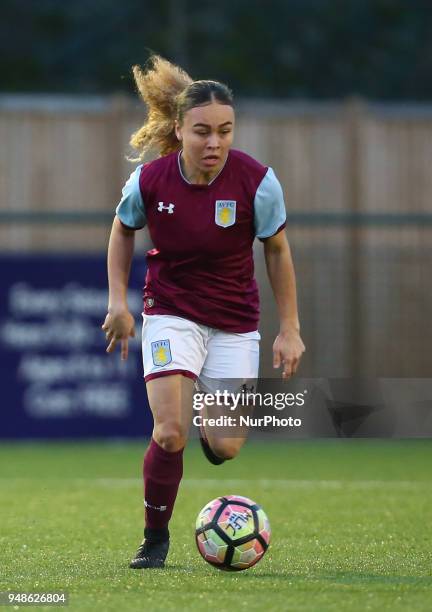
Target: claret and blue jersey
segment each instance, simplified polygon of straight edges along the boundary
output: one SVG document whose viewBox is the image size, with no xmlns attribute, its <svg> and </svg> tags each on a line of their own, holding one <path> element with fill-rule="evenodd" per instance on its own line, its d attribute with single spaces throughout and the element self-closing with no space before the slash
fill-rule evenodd
<svg viewBox="0 0 432 612">
<path fill-rule="evenodd" d="M 129 228 L 139 229 L 147 225 L 154 247 L 147 254 L 148 268 L 144 293 L 144 310 L 146 314 L 167 314 L 180 316 L 202 324 L 229 332 L 242 333 L 257 330 L 259 315 L 259 296 L 254 274 L 252 245 L 255 237 L 263 240 L 278 233 L 285 226 L 286 216 L 282 189 L 272 169 L 264 166 L 243 152 L 231 149 L 224 166 L 216 177 L 208 184 L 190 184 L 182 174 L 180 163 L 180 153 L 176 152 L 137 167 L 125 185 L 116 212 L 122 224 Z"/>
</svg>

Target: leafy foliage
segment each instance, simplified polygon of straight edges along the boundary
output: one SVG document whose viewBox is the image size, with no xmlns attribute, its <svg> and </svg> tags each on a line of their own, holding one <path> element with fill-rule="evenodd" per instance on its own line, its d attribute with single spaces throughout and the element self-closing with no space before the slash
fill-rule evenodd
<svg viewBox="0 0 432 612">
<path fill-rule="evenodd" d="M 194 0 L 162 0 L 158 3 L 136 0 L 120 3 L 116 0 L 74 0 L 70 2 L 14 0 L 3 0 L 0 24 L 0 49 L 1 91 L 37 91 L 99 93 L 114 91 L 132 91 L 131 65 L 145 62 L 151 49 L 180 64 L 195 78 L 213 78 L 228 82 L 238 96 L 308 98 L 338 98 L 355 94 L 378 99 L 429 99 L 432 95 L 432 14 L 428 0 L 292 0 L 272 0 L 266 3 L 259 0 L 220 0 L 216 3 Z"/>
</svg>

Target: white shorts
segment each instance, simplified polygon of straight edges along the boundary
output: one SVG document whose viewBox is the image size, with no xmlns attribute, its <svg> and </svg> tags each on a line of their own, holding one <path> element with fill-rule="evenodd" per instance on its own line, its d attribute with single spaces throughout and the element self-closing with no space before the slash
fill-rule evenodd
<svg viewBox="0 0 432 612">
<path fill-rule="evenodd" d="M 204 392 L 214 393 L 217 389 L 235 392 L 244 384 L 248 385 L 258 378 L 260 335 L 258 331 L 243 333 L 229 333 L 196 323 L 180 317 L 168 315 L 143 315 L 142 348 L 143 355 L 144 377 L 146 382 L 154 378 L 179 373 L 196 381 L 198 388 Z"/>
</svg>

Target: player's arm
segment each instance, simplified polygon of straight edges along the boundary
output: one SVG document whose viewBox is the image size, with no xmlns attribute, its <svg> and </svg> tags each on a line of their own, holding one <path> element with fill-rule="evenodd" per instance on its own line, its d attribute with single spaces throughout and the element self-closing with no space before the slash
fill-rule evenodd
<svg viewBox="0 0 432 612">
<path fill-rule="evenodd" d="M 301 356 L 305 349 L 304 345 L 300 337 L 300 327 L 297 309 L 296 283 L 293 263 L 288 242 L 284 230 L 286 219 L 286 210 L 282 188 L 272 169 L 269 167 L 256 192 L 254 203 L 255 227 L 256 236 L 264 243 L 264 250 L 268 276 L 273 290 L 280 318 L 280 330 L 273 346 L 273 366 L 278 369 L 283 364 L 283 378 L 288 378 L 296 372 Z"/>
<path fill-rule="evenodd" d="M 122 198 L 116 209 L 116 213 L 111 232 L 108 250 L 108 270 L 109 296 L 108 313 L 102 328 L 105 332 L 108 343 L 107 352 L 111 353 L 115 348 L 117 342 L 121 341 L 121 360 L 127 359 L 128 353 L 128 338 L 135 336 L 134 325 L 134 319 L 129 311 L 127 303 L 127 291 L 131 265 L 133 259 L 135 231 L 145 226 L 146 222 L 145 209 L 140 190 L 140 174 L 142 166 L 140 166 L 131 174 L 122 191 Z"/>
<path fill-rule="evenodd" d="M 279 333 L 273 345 L 273 367 L 278 368 L 283 364 L 283 378 L 288 378 L 296 372 L 301 356 L 306 349 L 300 336 L 300 326 L 297 305 L 296 278 L 288 240 L 284 231 L 280 231 L 264 241 L 264 252 L 267 272 L 277 306 L 280 323 Z"/>
<path fill-rule="evenodd" d="M 264 252 L 267 271 L 270 282 L 275 298 L 279 314 L 280 324 L 280 330 L 283 331 L 290 329 L 295 329 L 298 333 L 300 330 L 300 325 L 297 306 L 297 298 L 295 272 L 288 241 L 284 230 L 268 238 L 264 242 Z"/>
<path fill-rule="evenodd" d="M 127 308 L 127 290 L 132 260 L 134 251 L 135 231 L 131 229 L 125 228 L 117 216 L 114 219 L 110 236 L 109 242 L 107 263 L 108 267 L 109 295 L 109 301 L 108 310 L 121 310 Z"/>
<path fill-rule="evenodd" d="M 121 357 L 124 361 L 128 355 L 128 338 L 134 336 L 134 319 L 129 311 L 127 301 L 127 292 L 130 270 L 134 251 L 135 231 L 122 225 L 120 219 L 116 216 L 113 223 L 108 248 L 108 273 L 109 293 L 108 312 L 102 328 L 106 334 L 106 338 L 109 343 L 107 349 L 108 354 L 114 350 L 117 342 L 121 341 Z"/>
</svg>

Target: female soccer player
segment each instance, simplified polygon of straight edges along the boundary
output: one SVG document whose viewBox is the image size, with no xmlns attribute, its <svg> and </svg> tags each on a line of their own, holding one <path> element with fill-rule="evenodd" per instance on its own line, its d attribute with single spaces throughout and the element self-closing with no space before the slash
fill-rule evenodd
<svg viewBox="0 0 432 612">
<path fill-rule="evenodd" d="M 286 215 L 281 187 L 273 171 L 246 154 L 232 148 L 235 119 L 231 90 L 219 82 L 204 80 L 194 81 L 181 69 L 158 56 L 153 56 L 146 71 L 134 66 L 135 81 L 148 110 L 147 122 L 130 138 L 141 159 L 150 149 L 160 155 L 153 161 L 139 165 L 125 184 L 112 227 L 108 252 L 109 306 L 104 325 L 109 353 L 120 343 L 122 360 L 128 356 L 128 338 L 134 335 L 134 320 L 128 309 L 126 295 L 134 244 L 134 232 L 147 224 L 154 248 L 147 252 L 147 274 L 144 295 L 143 353 L 144 375 L 154 423 L 152 438 L 145 455 L 143 465 L 145 517 L 144 539 L 131 563 L 130 568 L 163 568 L 169 545 L 168 527 L 182 474 L 182 459 L 192 415 L 194 384 L 203 392 L 236 391 L 244 384 L 257 378 L 260 336 L 258 332 L 259 307 L 257 286 L 254 277 L 252 246 L 255 236 L 263 242 L 267 270 L 279 312 L 280 330 L 273 346 L 273 364 L 275 368 L 283 367 L 282 377 L 288 378 L 295 373 L 305 348 L 300 336 L 294 269 L 284 228 Z M 202 429 L 201 442 L 208 460 L 217 465 L 239 453 L 247 432 L 243 430 L 228 438 Z"/>
</svg>

